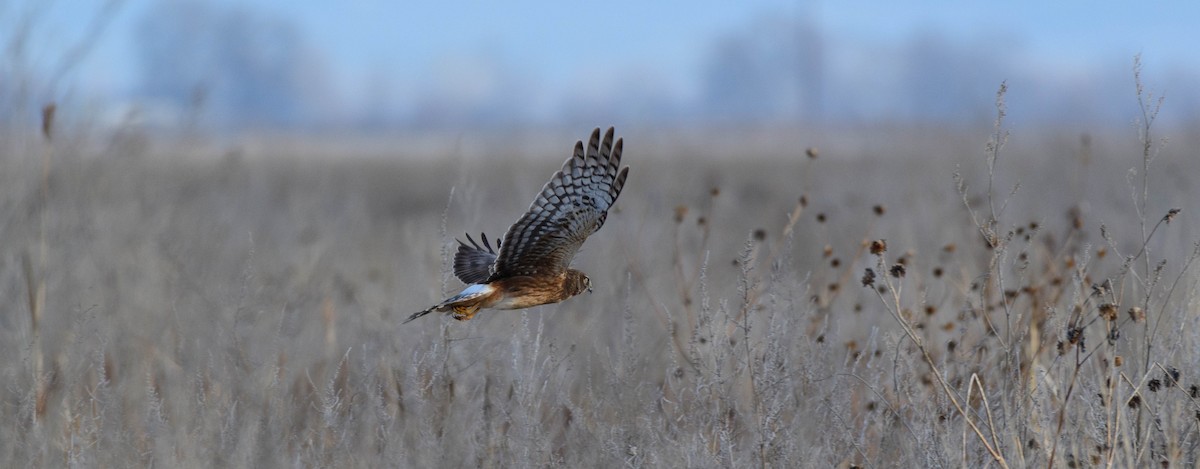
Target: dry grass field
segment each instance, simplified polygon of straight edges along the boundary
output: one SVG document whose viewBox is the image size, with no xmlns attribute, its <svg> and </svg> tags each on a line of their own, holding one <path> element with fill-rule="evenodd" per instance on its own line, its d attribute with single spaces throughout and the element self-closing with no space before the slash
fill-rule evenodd
<svg viewBox="0 0 1200 469">
<path fill-rule="evenodd" d="M 961 129 L 742 129 L 651 132 L 620 128 L 632 174 L 617 207 L 574 262 L 591 277 L 596 290 L 560 304 L 519 311 L 486 311 L 467 323 L 432 315 L 401 327 L 399 321 L 462 287 L 449 271 L 454 239 L 466 231 L 500 237 L 589 128 L 535 135 L 491 133 L 396 137 L 382 144 L 315 138 L 272 139 L 236 144 L 162 142 L 129 133 L 102 137 L 20 135 L 5 137 L 0 174 L 0 290 L 6 299 L 0 325 L 0 459 L 15 466 L 92 467 L 1194 467 L 1200 464 L 1200 311 L 1197 136 L 1180 133 L 1163 145 L 1154 127 L 1144 147 L 1140 127 L 1083 136 L 1077 131 Z"/>
</svg>

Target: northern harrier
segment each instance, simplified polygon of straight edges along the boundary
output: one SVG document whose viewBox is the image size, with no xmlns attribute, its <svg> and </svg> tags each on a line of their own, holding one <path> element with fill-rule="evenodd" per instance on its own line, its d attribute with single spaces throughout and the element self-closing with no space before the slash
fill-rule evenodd
<svg viewBox="0 0 1200 469">
<path fill-rule="evenodd" d="M 592 132 L 586 151 L 582 141 L 577 142 L 573 154 L 545 185 L 528 210 L 508 231 L 501 242 L 497 240 L 498 254 L 482 233 L 482 246 L 467 234 L 468 245 L 460 240 L 454 263 L 454 274 L 468 286 L 461 292 L 428 309 L 412 314 L 405 323 L 433 312 L 451 312 L 456 320 L 469 320 L 481 309 L 518 309 L 559 302 L 591 289 L 590 279 L 581 271 L 569 268 L 570 262 L 587 237 L 601 228 L 611 207 L 619 196 L 627 177 L 629 167 L 620 167 L 623 142 L 620 138 L 613 144 L 613 129 L 609 128 L 602 138 L 599 127 Z"/>
</svg>

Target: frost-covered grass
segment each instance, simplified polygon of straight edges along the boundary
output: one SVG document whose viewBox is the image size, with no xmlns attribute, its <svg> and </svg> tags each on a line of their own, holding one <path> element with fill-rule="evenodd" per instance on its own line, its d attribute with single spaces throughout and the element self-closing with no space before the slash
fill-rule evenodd
<svg viewBox="0 0 1200 469">
<path fill-rule="evenodd" d="M 0 458 L 15 465 L 64 466 L 593 467 L 862 467 L 1193 466 L 1200 458 L 1200 341 L 1195 209 L 1200 142 L 1184 134 L 1164 147 L 1151 131 L 1144 155 L 1139 133 L 1006 132 L 1003 124 L 996 130 L 860 129 L 799 133 L 791 129 L 651 133 L 622 128 L 631 176 L 617 208 L 575 261 L 593 279 L 595 293 L 526 311 L 484 312 L 468 323 L 432 315 L 401 328 L 400 320 L 461 287 L 449 274 L 454 235 L 467 231 L 500 237 L 587 129 L 546 139 L 494 135 L 421 147 L 393 147 L 313 146 L 303 158 L 284 150 L 306 145 L 283 141 L 223 148 L 161 144 L 124 136 L 97 144 L 27 137 L 8 140 L 0 180 L 0 286 L 8 305 L 0 319 Z"/>
</svg>

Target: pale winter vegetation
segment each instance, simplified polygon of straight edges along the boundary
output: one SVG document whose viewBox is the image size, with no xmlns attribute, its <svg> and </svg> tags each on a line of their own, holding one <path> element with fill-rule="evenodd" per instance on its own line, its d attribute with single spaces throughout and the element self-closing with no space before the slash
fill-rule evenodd
<svg viewBox="0 0 1200 469">
<path fill-rule="evenodd" d="M 994 131 L 911 129 L 623 131 L 631 177 L 617 208 L 575 261 L 593 280 L 595 292 L 563 303 L 521 311 L 486 311 L 467 323 L 432 315 L 400 328 L 400 319 L 460 287 L 449 273 L 454 236 L 465 231 L 499 236 L 522 211 L 582 131 L 547 135 L 477 135 L 445 140 L 404 136 L 392 147 L 271 140 L 229 146 L 155 141 L 132 129 L 104 137 L 56 131 L 50 109 L 43 132 L 7 136 L 0 175 L 0 287 L 8 301 L 0 322 L 0 459 L 19 466 L 643 467 L 1191 467 L 1200 462 L 1200 293 L 1197 289 L 1196 135 L 1161 140 L 1153 123 L 1161 102 L 1137 82 L 1137 129 L 1091 135 L 1047 130 L 1008 131 L 1001 87 Z"/>
</svg>

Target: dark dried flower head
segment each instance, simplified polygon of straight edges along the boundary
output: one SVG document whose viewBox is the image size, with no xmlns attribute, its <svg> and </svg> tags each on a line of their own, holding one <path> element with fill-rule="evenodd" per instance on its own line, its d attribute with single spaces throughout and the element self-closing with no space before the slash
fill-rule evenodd
<svg viewBox="0 0 1200 469">
<path fill-rule="evenodd" d="M 950 244 L 946 244 L 943 248 L 944 253 L 952 253 L 956 251 L 956 245 L 953 243 L 948 243 Z"/>
<path fill-rule="evenodd" d="M 889 271 L 892 276 L 896 278 L 901 278 L 905 276 L 906 272 L 906 267 L 902 264 L 894 264 Z"/>
<path fill-rule="evenodd" d="M 830 262 L 830 266 L 833 268 L 837 268 L 840 267 L 841 262 L 839 258 L 832 258 Z"/>
<path fill-rule="evenodd" d="M 1118 308 L 1116 305 L 1109 303 L 1104 303 L 1099 308 L 1100 315 L 1107 321 L 1116 321 L 1118 317 Z"/>
<path fill-rule="evenodd" d="M 867 268 L 864 273 L 861 279 L 862 286 L 873 286 L 875 282 L 876 275 L 873 269 Z"/>
<path fill-rule="evenodd" d="M 1164 216 L 1163 221 L 1169 224 L 1182 210 L 1178 208 L 1173 208 L 1168 211 L 1168 213 Z"/>
<path fill-rule="evenodd" d="M 1141 404 L 1141 399 L 1140 395 L 1134 394 L 1128 402 L 1128 406 L 1135 409 L 1139 408 Z"/>
<path fill-rule="evenodd" d="M 816 219 L 818 223 L 825 223 L 827 219 L 827 218 L 826 214 L 822 212 L 823 213 L 819 213 L 816 215 Z"/>
<path fill-rule="evenodd" d="M 704 226 L 707 222 L 707 221 L 706 217 L 702 216 L 701 216 L 697 218 L 697 225 L 702 226 Z"/>
<path fill-rule="evenodd" d="M 887 244 L 885 239 L 875 240 L 870 242 L 870 253 L 874 255 L 880 255 L 887 251 Z"/>
<path fill-rule="evenodd" d="M 1159 379 L 1156 378 L 1148 380 L 1147 387 L 1151 392 L 1158 392 L 1162 386 L 1162 382 Z"/>
<path fill-rule="evenodd" d="M 681 223 L 687 215 L 689 208 L 685 205 L 677 205 L 674 210 L 674 219 L 676 223 Z"/>
<path fill-rule="evenodd" d="M 753 231 L 753 238 L 757 241 L 762 241 L 766 239 L 767 233 L 765 229 L 760 228 Z"/>
<path fill-rule="evenodd" d="M 1081 229 L 1084 225 L 1083 213 L 1079 206 L 1076 205 L 1071 207 L 1068 211 L 1067 216 L 1071 221 L 1073 229 L 1077 230 Z"/>
<path fill-rule="evenodd" d="M 1079 327 L 1070 327 L 1067 332 L 1067 338 L 1070 344 L 1074 345 L 1081 341 L 1083 337 L 1083 329 Z"/>
<path fill-rule="evenodd" d="M 943 276 L 944 272 L 943 268 L 941 267 L 935 267 L 932 271 L 932 273 L 935 278 L 939 278 Z"/>
<path fill-rule="evenodd" d="M 878 204 L 873 207 L 873 211 L 875 215 L 880 216 L 884 215 L 886 212 L 884 205 L 880 204 Z"/>
<path fill-rule="evenodd" d="M 816 159 L 819 155 L 819 149 L 816 147 L 808 147 L 805 152 L 806 156 L 811 159 Z"/>
<path fill-rule="evenodd" d="M 924 310 L 927 315 L 931 315 L 936 314 L 938 308 L 934 305 L 927 304 L 924 308 Z"/>
<path fill-rule="evenodd" d="M 1168 366 L 1164 375 L 1164 381 L 1167 387 L 1171 387 L 1177 384 L 1181 374 L 1179 370 L 1173 367 Z"/>
<path fill-rule="evenodd" d="M 801 207 L 806 207 L 808 204 L 808 199 L 806 194 L 802 194 L 799 198 L 798 202 Z"/>
<path fill-rule="evenodd" d="M 1200 399 L 1200 386 L 1196 385 L 1191 385 L 1189 388 L 1189 396 L 1193 399 Z"/>
<path fill-rule="evenodd" d="M 1146 319 L 1146 315 L 1144 310 L 1139 307 L 1135 306 L 1128 309 L 1128 315 L 1132 321 L 1137 322 L 1144 322 Z"/>
</svg>

